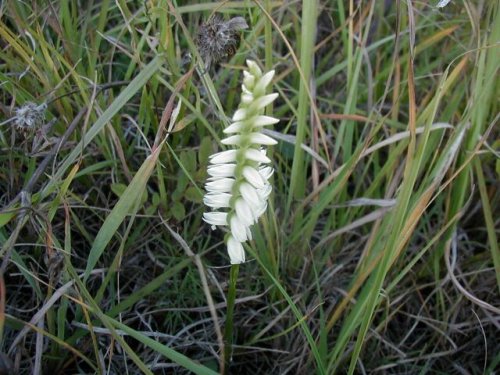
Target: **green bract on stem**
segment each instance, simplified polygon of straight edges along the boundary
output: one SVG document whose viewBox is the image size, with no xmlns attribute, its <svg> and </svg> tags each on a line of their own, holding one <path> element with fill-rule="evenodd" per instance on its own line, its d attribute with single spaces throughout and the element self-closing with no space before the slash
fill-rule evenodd
<svg viewBox="0 0 500 375">
<path fill-rule="evenodd" d="M 229 226 L 230 232 L 226 238 L 226 242 L 231 264 L 239 264 L 245 262 L 245 255 L 242 243 L 252 239 L 250 228 L 267 209 L 267 199 L 272 189 L 268 181 L 273 173 L 273 168 L 267 165 L 272 161 L 266 156 L 266 150 L 261 146 L 276 145 L 276 141 L 260 131 L 265 126 L 275 124 L 280 121 L 273 117 L 263 115 L 265 107 L 274 101 L 278 97 L 276 93 L 266 94 L 266 89 L 271 82 L 274 75 L 274 69 L 264 74 L 255 62 L 247 60 L 248 70 L 243 72 L 244 76 L 242 87 L 242 93 L 240 106 L 233 116 L 232 122 L 223 132 L 230 135 L 221 142 L 235 148 L 214 154 L 210 158 L 210 165 L 208 169 L 209 178 L 205 186 L 207 193 L 204 198 L 204 203 L 214 211 L 203 214 L 203 219 L 213 226 Z"/>
</svg>

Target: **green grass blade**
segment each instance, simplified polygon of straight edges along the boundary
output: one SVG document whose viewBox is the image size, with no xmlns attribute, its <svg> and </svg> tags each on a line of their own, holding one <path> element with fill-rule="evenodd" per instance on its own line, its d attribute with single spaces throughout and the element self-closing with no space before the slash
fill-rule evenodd
<svg viewBox="0 0 500 375">
<path fill-rule="evenodd" d="M 89 254 L 87 264 L 84 275 L 84 281 L 86 281 L 106 247 L 125 218 L 129 215 L 134 215 L 138 210 L 140 201 L 147 183 L 156 165 L 157 160 L 160 153 L 161 147 L 159 147 L 147 158 L 126 189 L 121 197 L 104 222 L 95 239 Z"/>
<path fill-rule="evenodd" d="M 296 141 L 294 148 L 294 154 L 290 180 L 291 180 L 287 206 L 289 209 L 293 198 L 297 199 L 303 197 L 305 189 L 305 182 L 306 178 L 304 164 L 304 152 L 300 146 L 304 141 L 307 130 L 308 124 L 307 118 L 309 114 L 309 109 L 311 105 L 309 95 L 309 91 L 306 85 L 309 85 L 312 74 L 314 55 L 313 51 L 316 35 L 316 27 L 315 27 L 318 11 L 318 4 L 317 0 L 303 1 L 302 8 L 301 50 L 300 53 L 300 68 L 302 69 L 304 77 L 300 80 L 298 100 L 299 101 L 297 122 Z"/>
<path fill-rule="evenodd" d="M 163 56 L 157 56 L 141 71 L 119 95 L 107 109 L 103 113 L 87 132 L 82 140 L 75 146 L 73 150 L 58 169 L 54 177 L 42 192 L 42 196 L 50 193 L 55 183 L 61 179 L 65 172 L 77 159 L 81 154 L 83 150 L 100 132 L 105 126 L 136 93 L 140 92 L 141 89 L 155 73 L 159 70 L 163 63 Z"/>
</svg>

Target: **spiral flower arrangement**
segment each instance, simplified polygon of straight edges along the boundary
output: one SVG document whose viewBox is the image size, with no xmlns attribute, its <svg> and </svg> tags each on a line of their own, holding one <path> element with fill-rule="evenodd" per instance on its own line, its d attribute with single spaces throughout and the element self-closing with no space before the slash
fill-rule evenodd
<svg viewBox="0 0 500 375">
<path fill-rule="evenodd" d="M 213 226 L 229 226 L 229 232 L 226 238 L 227 248 L 231 264 L 239 264 L 245 262 L 245 253 L 242 243 L 252 239 L 251 227 L 267 209 L 267 200 L 272 190 L 271 186 L 268 181 L 273 173 L 273 168 L 267 165 L 272 161 L 266 156 L 266 151 L 262 146 L 276 145 L 276 141 L 260 131 L 265 126 L 275 124 L 280 121 L 273 117 L 263 115 L 265 107 L 271 103 L 279 96 L 275 93 L 266 94 L 266 89 L 271 82 L 274 75 L 274 69 L 264 74 L 254 61 L 247 60 L 248 70 L 243 71 L 244 77 L 242 87 L 242 93 L 240 106 L 232 117 L 232 122 L 223 132 L 230 135 L 221 142 L 234 148 L 214 154 L 210 157 L 208 171 L 209 177 L 205 186 L 206 192 L 204 203 L 213 210 L 204 214 L 202 219 Z"/>
</svg>

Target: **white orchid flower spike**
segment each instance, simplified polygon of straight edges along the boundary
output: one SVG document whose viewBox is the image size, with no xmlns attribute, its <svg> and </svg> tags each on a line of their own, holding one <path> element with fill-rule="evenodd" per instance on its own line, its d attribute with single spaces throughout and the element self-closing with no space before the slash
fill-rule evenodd
<svg viewBox="0 0 500 375">
<path fill-rule="evenodd" d="M 209 178 L 205 186 L 207 192 L 204 198 L 204 203 L 213 210 L 204 214 L 202 219 L 213 226 L 229 226 L 230 232 L 226 237 L 226 242 L 231 264 L 239 264 L 245 262 L 245 253 L 242 243 L 252 239 L 251 226 L 256 223 L 267 207 L 267 199 L 271 192 L 272 188 L 268 181 L 273 173 L 273 168 L 267 165 L 272 161 L 266 156 L 266 151 L 262 146 L 276 145 L 276 141 L 261 132 L 262 127 L 280 122 L 276 118 L 263 115 L 265 107 L 271 103 L 278 97 L 278 93 L 266 94 L 266 89 L 270 84 L 274 75 L 274 70 L 264 74 L 254 61 L 247 60 L 248 70 L 244 71 L 241 102 L 232 119 L 234 121 L 223 131 L 230 136 L 222 140 L 223 144 L 232 146 L 235 148 L 213 154 L 209 159 L 210 163 L 208 170 Z"/>
</svg>

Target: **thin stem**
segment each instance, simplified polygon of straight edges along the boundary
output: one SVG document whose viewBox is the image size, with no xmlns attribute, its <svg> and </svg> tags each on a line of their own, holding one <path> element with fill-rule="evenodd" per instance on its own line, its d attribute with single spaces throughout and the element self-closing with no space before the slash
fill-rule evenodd
<svg viewBox="0 0 500 375">
<path fill-rule="evenodd" d="M 225 370 L 224 373 L 228 375 L 232 356 L 233 334 L 233 321 L 234 309 L 236 294 L 236 284 L 238 276 L 239 268 L 239 264 L 232 264 L 230 271 L 230 276 L 228 289 L 227 306 L 227 313 L 225 325 L 224 339 L 225 345 L 224 353 L 225 367 L 224 365 Z"/>
</svg>

